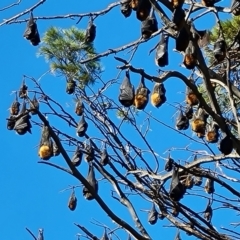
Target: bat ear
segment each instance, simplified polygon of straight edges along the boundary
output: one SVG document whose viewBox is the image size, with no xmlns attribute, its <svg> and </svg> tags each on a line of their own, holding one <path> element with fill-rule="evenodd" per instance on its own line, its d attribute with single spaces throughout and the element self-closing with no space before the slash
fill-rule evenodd
<svg viewBox="0 0 240 240">
<path fill-rule="evenodd" d="M 156 224 L 158 219 L 158 212 L 157 212 L 154 204 L 153 202 L 152 208 L 149 213 L 148 218 L 148 222 L 152 225 Z"/>
</svg>

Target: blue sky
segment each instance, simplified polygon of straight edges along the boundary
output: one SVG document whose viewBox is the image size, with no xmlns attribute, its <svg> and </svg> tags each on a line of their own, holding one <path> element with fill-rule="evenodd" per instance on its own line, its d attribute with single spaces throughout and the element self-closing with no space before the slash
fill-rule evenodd
<svg viewBox="0 0 240 240">
<path fill-rule="evenodd" d="M 17 24 L 5 25 L 1 27 L 1 63 L 2 99 L 0 115 L 0 128 L 2 133 L 1 150 L 0 187 L 2 193 L 0 199 L 0 210 L 1 214 L 0 223 L 0 239 L 7 240 L 26 240 L 32 237 L 25 231 L 25 226 L 37 233 L 38 228 L 45 228 L 45 239 L 76 239 L 75 235 L 80 232 L 73 222 L 78 223 L 87 227 L 98 237 L 102 236 L 103 228 L 89 223 L 94 219 L 100 221 L 113 228 L 114 224 L 110 220 L 94 201 L 83 200 L 81 188 L 76 189 L 78 204 L 76 211 L 72 212 L 67 208 L 67 202 L 71 191 L 61 191 L 71 185 L 79 185 L 75 178 L 43 164 L 38 164 L 37 146 L 40 138 L 40 130 L 37 126 L 33 126 L 32 133 L 21 136 L 16 135 L 14 131 L 6 131 L 6 119 L 9 114 L 8 109 L 14 98 L 12 91 L 17 90 L 21 83 L 23 74 L 38 78 L 50 68 L 43 57 L 37 57 L 38 47 L 34 47 L 22 37 L 26 24 Z M 130 18 L 125 19 L 121 14 L 118 6 L 108 14 L 96 19 L 97 35 L 95 42 L 95 47 L 98 53 L 105 51 L 109 48 L 117 48 L 140 37 L 140 22 L 136 20 L 134 11 Z M 79 2 L 71 0 L 66 1 L 48 0 L 34 11 L 34 16 L 46 16 L 65 15 L 71 13 L 82 13 L 101 10 L 113 1 L 83 0 Z M 194 150 L 200 148 L 174 131 L 169 130 L 162 125 L 152 121 L 150 126 L 151 130 L 148 137 L 152 147 L 161 156 L 166 157 L 165 151 L 172 147 L 184 148 L 189 143 Z M 68 112 L 73 114 L 74 101 L 72 96 L 65 94 L 65 79 L 48 74 L 40 80 L 43 89 L 66 108 Z M 148 52 L 159 40 L 159 36 L 140 46 L 132 62 L 133 66 L 145 69 L 150 75 L 157 75 L 157 68 L 154 62 L 154 51 L 149 57 Z M 78 19 L 71 20 L 67 19 L 49 20 L 39 20 L 37 23 L 41 38 L 50 26 L 65 28 L 75 26 L 84 30 L 89 18 L 83 18 L 77 26 Z M 158 239 L 160 235 L 164 239 L 172 239 L 176 233 L 175 229 L 163 227 L 169 224 L 164 221 L 159 221 L 155 227 L 151 226 L 147 223 L 147 213 L 140 211 L 139 215 L 153 239 Z M 166 82 L 165 86 L 167 90 L 167 102 L 174 105 L 184 100 L 185 87 L 179 80 L 173 78 Z M 116 201 L 111 199 L 109 184 L 105 181 L 100 181 L 99 193 L 104 194 L 103 198 L 111 208 L 133 226 L 134 225 L 125 208 L 117 205 Z M 160 120 L 174 127 L 174 120 L 173 115 L 176 110 L 167 103 L 158 110 L 148 104 L 146 111 L 151 113 Z M 101 63 L 105 71 L 102 79 L 109 80 L 116 77 L 118 72 L 115 66 L 120 64 L 111 56 L 102 58 Z M 175 44 L 171 38 L 169 47 L 170 63 L 166 70 L 177 69 L 189 76 L 190 72 L 179 67 L 182 60 L 182 56 L 171 51 Z M 1 13 L 1 22 L 30 7 L 37 2 L 23 0 L 20 5 Z M 202 20 L 198 20 L 196 26 L 199 29 L 211 28 L 215 22 L 214 17 L 207 15 Z M 151 203 L 138 201 L 136 195 L 130 198 L 138 209 L 150 209 Z M 127 124 L 124 129 L 126 136 L 138 145 L 143 146 L 142 142 L 138 142 L 131 133 L 131 127 Z M 172 156 L 179 161 L 190 156 L 182 151 L 175 151 Z M 56 122 L 57 126 L 75 135 L 74 130 L 61 122 Z M 225 224 L 222 219 L 219 223 L 219 217 L 225 212 L 221 212 L 213 217 L 213 225 Z M 60 156 L 52 160 L 55 163 L 65 166 L 64 159 Z M 136 87 L 140 77 L 131 73 L 131 80 Z M 140 112 L 137 121 L 141 125 L 146 115 Z M 117 96 L 117 85 L 108 95 L 113 98 Z M 127 50 L 117 55 L 128 60 L 129 55 Z M 81 171 L 85 176 L 87 172 L 86 163 L 82 163 Z M 0 8 L 10 4 L 8 0 L 3 0 L 0 4 Z M 191 197 L 187 196 L 182 202 L 191 204 Z M 159 158 L 160 170 L 163 170 L 164 161 Z M 225 6 L 230 5 L 229 1 L 222 1 L 221 5 Z M 28 81 L 29 90 L 34 87 L 32 83 Z M 204 211 L 205 203 L 197 210 Z M 152 89 L 153 84 L 148 81 L 147 86 Z M 120 234 L 121 238 L 126 240 L 126 234 Z M 88 133 L 94 135 L 94 129 L 90 129 Z M 190 238 L 182 234 L 186 240 Z M 190 130 L 186 132 L 193 136 Z M 23 19 L 29 18 L 26 14 Z M 119 83 L 124 75 L 120 76 Z M 38 120 L 34 115 L 33 120 Z M 115 122 L 120 122 L 116 117 Z M 70 158 L 73 152 L 69 152 Z M 74 150 L 66 147 L 67 150 Z M 150 164 L 154 165 L 150 159 Z M 102 177 L 97 174 L 98 178 Z"/>
</svg>

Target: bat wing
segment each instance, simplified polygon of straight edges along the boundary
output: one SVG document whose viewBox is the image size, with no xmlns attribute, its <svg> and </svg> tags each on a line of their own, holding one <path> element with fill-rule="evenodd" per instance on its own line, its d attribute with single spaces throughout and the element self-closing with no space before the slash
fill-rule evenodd
<svg viewBox="0 0 240 240">
<path fill-rule="evenodd" d="M 98 191 L 98 183 L 95 177 L 94 169 L 93 168 L 92 164 L 89 165 L 89 170 L 87 178 L 87 180 L 94 190 L 96 194 Z M 93 200 L 94 198 L 90 192 L 85 186 L 83 189 L 83 194 L 85 198 L 89 200 Z"/>
<path fill-rule="evenodd" d="M 28 130 L 29 133 L 31 133 L 31 127 L 32 127 L 30 122 L 29 119 L 30 116 L 27 113 L 27 115 L 20 117 L 16 122 L 14 127 L 14 131 L 15 129 L 17 133 L 21 135 L 25 134 Z"/>
<path fill-rule="evenodd" d="M 184 53 L 189 43 L 190 37 L 186 29 L 184 28 L 182 28 L 179 33 L 178 37 L 176 39 L 176 50 L 181 52 L 182 50 Z"/>
<path fill-rule="evenodd" d="M 104 166 L 108 164 L 109 160 L 109 157 L 106 149 L 105 149 L 102 151 L 100 163 Z"/>
<path fill-rule="evenodd" d="M 102 238 L 99 240 L 109 240 L 109 239 L 105 228 Z"/>
<path fill-rule="evenodd" d="M 176 128 L 179 130 L 186 130 L 189 126 L 189 121 L 185 115 L 184 116 L 181 110 L 178 117 L 177 116 L 176 124 Z"/>
<path fill-rule="evenodd" d="M 185 188 L 179 180 L 178 173 L 178 169 L 174 168 L 173 170 L 172 179 L 170 186 L 170 193 L 169 191 L 170 196 L 174 201 L 178 201 L 182 198 L 185 193 L 186 189 Z"/>
<path fill-rule="evenodd" d="M 96 36 L 96 26 L 94 25 L 92 20 L 90 20 L 88 24 L 87 30 L 86 31 L 85 40 L 88 44 L 89 43 L 93 42 Z"/>
<path fill-rule="evenodd" d="M 156 223 L 158 219 L 158 212 L 156 210 L 154 203 L 153 204 L 151 211 L 149 213 L 148 218 L 148 222 L 152 225 L 156 224 Z"/>
<path fill-rule="evenodd" d="M 131 106 L 134 100 L 134 94 L 135 96 L 134 89 L 134 88 L 130 81 L 129 73 L 127 72 L 126 71 L 126 76 L 123 81 L 120 87 L 119 101 L 123 104 L 124 101 L 128 101 L 127 102 L 126 106 Z"/>
<path fill-rule="evenodd" d="M 77 167 L 81 164 L 82 160 L 83 153 L 82 152 L 79 147 L 78 145 L 73 156 L 71 160 L 73 164 Z"/>
<path fill-rule="evenodd" d="M 83 115 L 78 125 L 77 129 L 77 133 L 79 137 L 80 137 L 84 136 L 85 132 L 86 132 L 88 127 L 88 123 L 85 121 L 85 117 Z"/>
</svg>

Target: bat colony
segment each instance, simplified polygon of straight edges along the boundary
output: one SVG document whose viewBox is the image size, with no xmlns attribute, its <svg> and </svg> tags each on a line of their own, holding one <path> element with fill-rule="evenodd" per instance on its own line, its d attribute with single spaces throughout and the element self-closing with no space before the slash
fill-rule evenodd
<svg viewBox="0 0 240 240">
<path fill-rule="evenodd" d="M 223 154 L 227 155 L 231 153 L 233 149 L 233 145 L 232 141 L 225 133 L 219 142 L 219 128 L 213 120 L 210 120 L 208 115 L 204 109 L 200 104 L 198 96 L 191 88 L 187 87 L 185 98 L 186 106 L 181 108 L 176 119 L 175 126 L 178 131 L 187 130 L 191 126 L 192 130 L 200 138 L 204 137 L 208 143 L 219 143 L 219 149 Z M 185 12 L 182 8 L 184 0 L 170 0 L 173 8 L 172 19 L 174 27 L 179 33 L 175 40 L 175 44 L 176 50 L 183 53 L 183 65 L 190 70 L 194 69 L 198 65 L 197 54 L 197 47 L 201 48 L 205 46 L 209 43 L 209 31 L 205 30 L 196 30 L 192 22 L 185 22 Z M 146 86 L 143 74 L 136 89 L 136 91 L 131 81 L 128 69 L 120 86 L 118 100 L 124 107 L 128 108 L 132 106 L 139 110 L 144 110 L 149 102 L 149 94 L 151 104 L 157 108 L 161 107 L 166 101 L 166 90 L 163 83 L 155 83 L 151 92 Z M 31 131 L 32 126 L 30 120 L 32 115 L 38 114 L 39 106 L 39 101 L 36 95 L 31 99 L 28 96 L 28 88 L 24 79 L 10 108 L 10 115 L 7 121 L 7 130 L 15 130 L 17 134 L 23 135 Z M 122 14 L 127 18 L 135 11 L 137 19 L 141 21 L 141 34 L 143 39 L 149 39 L 154 33 L 158 31 L 158 22 L 151 4 L 148 0 L 129 0 L 121 3 L 120 9 Z M 174 203 L 172 213 L 175 217 L 179 214 L 178 207 L 175 203 L 182 199 L 187 189 L 191 189 L 195 183 L 199 187 L 202 183 L 202 177 L 192 175 L 187 173 L 183 180 L 179 174 L 179 168 L 169 154 L 167 161 L 164 168 L 168 172 L 172 171 L 172 177 L 170 185 L 169 196 Z M 71 159 L 72 164 L 76 167 L 80 166 L 83 157 L 89 164 L 88 174 L 86 179 L 95 194 L 98 192 L 98 182 L 95 177 L 94 166 L 92 162 L 95 156 L 94 148 L 91 141 L 83 147 L 77 146 L 75 151 Z M 51 138 L 48 126 L 42 124 L 42 130 L 38 152 L 39 157 L 43 160 L 47 160 L 60 154 L 57 144 Z M 163 31 L 160 35 L 160 40 L 156 47 L 155 60 L 155 64 L 159 67 L 163 67 L 168 66 L 169 62 L 168 49 L 169 35 Z M 78 137 L 85 137 L 88 127 L 84 111 L 85 107 L 82 99 L 78 97 L 74 111 L 77 116 L 81 117 L 76 128 L 76 133 Z M 40 38 L 36 22 L 31 11 L 27 26 L 23 36 L 35 47 L 40 43 Z M 217 62 L 221 62 L 226 58 L 227 45 L 224 39 L 220 39 L 215 42 L 213 49 L 213 54 Z M 84 40 L 86 44 L 90 44 L 96 39 L 96 27 L 93 22 L 93 18 L 90 18 L 85 34 Z M 148 215 L 148 223 L 155 224 L 159 217 L 161 220 L 164 216 L 157 212 L 154 203 Z M 70 76 L 68 76 L 66 86 L 66 94 L 73 94 L 77 85 L 76 81 Z M 73 189 L 68 201 L 68 208 L 72 211 L 76 209 L 77 203 L 77 199 Z M 206 193 L 210 194 L 214 193 L 214 182 L 212 178 L 207 178 L 204 187 Z M 105 146 L 100 155 L 100 163 L 103 167 L 108 164 L 110 160 Z M 232 13 L 238 17 L 240 14 L 240 2 L 234 0 L 231 7 Z M 207 221 L 211 221 L 212 213 L 211 202 L 209 201 L 204 213 L 204 217 Z M 83 196 L 88 200 L 93 200 L 94 196 L 85 185 L 83 188 Z M 201 0 L 204 6 L 211 7 L 220 0 Z M 108 239 L 106 230 L 101 239 Z M 178 232 L 175 239 L 180 239 L 180 233 Z M 22 103 L 19 102 L 18 98 L 23 99 Z M 194 168 L 200 170 L 200 165 Z M 195 84 L 193 80 L 189 79 L 192 84 Z M 39 231 L 40 236 L 43 231 Z"/>
</svg>

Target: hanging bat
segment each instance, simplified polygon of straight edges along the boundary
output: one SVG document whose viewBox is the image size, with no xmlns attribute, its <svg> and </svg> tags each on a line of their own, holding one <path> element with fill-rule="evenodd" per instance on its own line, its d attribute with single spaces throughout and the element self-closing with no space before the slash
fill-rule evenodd
<svg viewBox="0 0 240 240">
<path fill-rule="evenodd" d="M 30 111 L 32 115 L 36 115 L 37 114 L 36 110 L 39 110 L 39 102 L 36 97 L 36 94 L 35 94 L 32 100 L 31 102 L 30 100 Z"/>
<path fill-rule="evenodd" d="M 164 83 L 155 83 L 151 96 L 151 103 L 153 106 L 158 108 L 159 107 L 164 103 L 166 102 L 166 95 L 165 97 L 166 90 L 163 84 Z"/>
<path fill-rule="evenodd" d="M 206 133 L 206 141 L 210 143 L 217 143 L 218 141 L 219 136 L 218 129 L 219 131 L 219 126 L 214 122 L 212 120 L 211 124 L 208 124 L 206 128 L 207 132 Z"/>
<path fill-rule="evenodd" d="M 148 222 L 152 225 L 156 224 L 158 219 L 158 212 L 156 210 L 154 203 L 153 204 L 152 209 L 150 211 L 148 215 Z"/>
<path fill-rule="evenodd" d="M 177 130 L 184 130 L 188 129 L 189 125 L 189 121 L 187 117 L 183 114 L 182 110 L 180 110 L 178 117 L 176 119 L 176 124 L 175 126 Z"/>
<path fill-rule="evenodd" d="M 214 7 L 214 4 L 222 0 L 202 0 L 202 4 L 207 7 Z"/>
<path fill-rule="evenodd" d="M 25 85 L 25 80 L 23 80 L 22 84 L 19 90 L 19 98 L 21 98 L 22 99 L 27 97 L 27 90 L 28 88 L 26 84 Z"/>
<path fill-rule="evenodd" d="M 77 147 L 71 160 L 71 161 L 75 167 L 81 166 L 80 165 L 82 161 L 82 157 L 83 155 L 82 151 L 81 151 L 79 146 L 77 146 Z"/>
<path fill-rule="evenodd" d="M 166 217 L 161 213 L 159 213 L 158 216 L 159 219 L 162 220 Z"/>
<path fill-rule="evenodd" d="M 101 154 L 100 164 L 103 166 L 106 166 L 109 162 L 109 158 L 106 148 L 104 148 Z"/>
<path fill-rule="evenodd" d="M 30 40 L 30 41 L 33 46 L 37 46 L 40 42 L 40 38 L 36 22 L 35 22 L 33 17 L 33 13 L 31 11 L 30 16 L 29 21 L 28 21 L 26 29 L 23 36 L 28 40 Z"/>
<path fill-rule="evenodd" d="M 44 232 L 44 230 L 40 228 L 38 231 L 38 235 L 37 240 L 44 240 L 43 230 Z"/>
<path fill-rule="evenodd" d="M 75 92 L 76 82 L 71 78 L 67 79 L 66 93 L 71 94 L 73 94 Z"/>
<path fill-rule="evenodd" d="M 85 42 L 88 43 L 92 43 L 94 40 L 96 36 L 96 25 L 93 24 L 93 21 L 91 17 L 90 19 L 86 30 L 85 37 Z"/>
<path fill-rule="evenodd" d="M 210 41 L 210 31 L 206 30 L 198 30 L 197 32 L 199 37 L 197 38 L 197 42 L 199 47 L 202 48 L 208 45 Z"/>
<path fill-rule="evenodd" d="M 210 40 L 210 31 L 206 30 L 197 30 L 194 25 L 193 22 L 190 22 L 191 27 L 190 30 L 194 39 L 197 41 L 199 47 L 202 48 L 209 44 Z"/>
<path fill-rule="evenodd" d="M 128 237 L 127 240 L 131 240 L 131 238 L 129 234 L 128 233 Z"/>
<path fill-rule="evenodd" d="M 94 150 L 92 146 L 91 142 L 87 145 L 86 143 L 85 147 L 85 151 L 86 151 L 85 157 L 84 157 L 87 162 L 89 162 L 93 160 L 94 158 Z"/>
<path fill-rule="evenodd" d="M 179 31 L 180 30 L 182 29 L 185 22 L 185 11 L 180 7 L 176 8 L 175 8 L 173 12 L 172 18 L 172 22 L 175 24 L 174 29 Z"/>
<path fill-rule="evenodd" d="M 76 102 L 75 108 L 75 112 L 77 116 L 82 116 L 82 115 L 84 111 L 84 105 L 81 99 L 79 98 Z"/>
<path fill-rule="evenodd" d="M 218 62 L 220 62 L 224 60 L 226 56 L 227 47 L 226 42 L 222 39 L 217 40 L 214 44 L 213 49 L 213 54 L 215 58 Z"/>
<path fill-rule="evenodd" d="M 23 135 L 27 133 L 27 132 L 31 133 L 31 130 L 32 126 L 30 122 L 31 117 L 27 111 L 26 106 L 26 102 L 24 101 L 22 105 L 22 107 L 21 111 L 16 119 L 15 126 L 14 124 L 14 129 L 19 135 Z"/>
<path fill-rule="evenodd" d="M 77 131 L 77 136 L 82 137 L 84 136 L 86 132 L 88 127 L 88 123 L 86 121 L 84 116 L 82 116 L 82 117 L 79 123 L 78 122 Z"/>
<path fill-rule="evenodd" d="M 49 160 L 53 155 L 53 143 L 51 139 L 49 131 L 49 127 L 45 125 L 43 125 L 42 128 L 41 138 L 40 141 L 38 154 L 41 159 L 45 160 Z"/>
<path fill-rule="evenodd" d="M 187 105 L 184 112 L 185 115 L 189 120 L 192 119 L 193 115 L 193 110 L 192 106 Z"/>
<path fill-rule="evenodd" d="M 146 19 L 149 15 L 152 7 L 151 2 L 150 4 L 149 0 L 139 0 L 138 2 L 138 6 L 136 12 L 136 16 L 138 20 L 142 21 L 146 20 Z"/>
<path fill-rule="evenodd" d="M 87 180 L 93 189 L 96 194 L 97 194 L 98 190 L 98 183 L 95 177 L 94 169 L 92 164 L 90 163 L 89 165 L 89 169 L 88 173 Z M 89 200 L 93 200 L 94 198 L 94 197 L 85 186 L 83 189 L 83 195 L 85 198 L 85 199 Z"/>
<path fill-rule="evenodd" d="M 17 117 L 13 115 L 9 115 L 11 116 L 7 119 L 7 129 L 9 130 L 13 130 L 16 122 Z"/>
<path fill-rule="evenodd" d="M 143 110 L 146 106 L 148 102 L 149 98 L 150 91 L 145 85 L 144 77 L 142 76 L 139 84 L 136 90 L 135 94 L 134 103 L 133 105 L 139 110 Z"/>
<path fill-rule="evenodd" d="M 175 47 L 177 51 L 181 52 L 185 52 L 186 49 L 189 43 L 190 39 L 190 37 L 186 29 L 187 28 L 182 28 L 179 32 L 179 34 L 175 41 L 176 43 L 176 47 Z"/>
<path fill-rule="evenodd" d="M 179 215 L 179 208 L 175 203 L 172 210 L 172 214 L 175 218 L 176 217 Z"/>
<path fill-rule="evenodd" d="M 130 7 L 131 5 L 132 10 L 136 11 L 138 8 L 139 2 L 142 0 L 131 0 Z"/>
<path fill-rule="evenodd" d="M 188 46 L 185 51 L 183 64 L 184 64 L 186 68 L 190 70 L 195 68 L 195 67 L 197 63 L 197 57 L 196 50 L 194 46 L 192 41 L 190 39 Z"/>
<path fill-rule="evenodd" d="M 125 107 L 130 107 L 134 102 L 134 88 L 132 84 L 131 84 L 129 72 L 130 71 L 126 71 L 126 75 L 120 87 L 120 93 L 118 98 L 120 103 Z"/>
<path fill-rule="evenodd" d="M 197 111 L 194 113 L 192 123 L 191 121 L 192 130 L 197 133 L 197 136 L 200 137 L 204 137 L 206 128 L 206 126 L 208 115 L 205 110 L 200 107 L 199 107 Z"/>
<path fill-rule="evenodd" d="M 194 179 L 194 185 L 199 186 L 203 185 L 202 184 L 202 177 L 200 176 L 196 176 Z"/>
<path fill-rule="evenodd" d="M 171 0 L 172 5 L 174 9 L 177 8 L 182 8 L 183 4 L 184 4 L 184 0 Z"/>
<path fill-rule="evenodd" d="M 72 211 L 74 211 L 76 209 L 77 203 L 77 199 L 75 195 L 75 191 L 73 190 L 69 198 L 68 203 L 68 208 Z"/>
<path fill-rule="evenodd" d="M 10 114 L 13 115 L 18 115 L 20 110 L 20 104 L 17 99 L 17 98 L 16 96 L 16 100 L 12 102 L 10 109 Z"/>
<path fill-rule="evenodd" d="M 181 240 L 180 233 L 179 229 L 178 228 L 177 234 L 174 240 Z"/>
<path fill-rule="evenodd" d="M 169 194 L 170 198 L 174 201 L 179 201 L 184 195 L 186 191 L 185 187 L 179 180 L 178 172 L 178 168 L 174 167 L 172 175 L 172 179 L 171 181 Z"/>
<path fill-rule="evenodd" d="M 231 11 L 233 15 L 238 16 L 240 15 L 240 1 L 238 0 L 232 0 L 231 7 Z"/>
<path fill-rule="evenodd" d="M 212 217 L 213 213 L 212 206 L 211 208 L 211 203 L 210 198 L 207 205 L 207 206 L 204 212 L 204 218 L 209 222 L 211 222 Z"/>
<path fill-rule="evenodd" d="M 54 140 L 53 145 L 53 156 L 58 156 L 60 153 L 60 151 L 56 143 L 55 142 Z"/>
<path fill-rule="evenodd" d="M 211 194 L 213 194 L 215 192 L 214 185 L 214 181 L 211 179 L 207 178 L 205 184 L 204 188 L 206 193 Z"/>
<path fill-rule="evenodd" d="M 126 18 L 130 16 L 132 12 L 132 9 L 130 5 L 131 4 L 131 0 L 130 0 L 126 2 L 121 2 L 121 4 L 120 8 L 121 12 L 124 16 Z"/>
<path fill-rule="evenodd" d="M 184 184 L 186 188 L 187 189 L 191 189 L 193 187 L 194 181 L 194 180 L 191 174 L 187 174 L 187 176 L 185 180 L 184 179 Z"/>
<path fill-rule="evenodd" d="M 199 101 L 196 95 L 193 91 L 192 89 L 187 86 L 186 89 L 186 103 L 190 106 L 194 106 L 198 105 Z"/>
<path fill-rule="evenodd" d="M 164 170 L 168 172 L 172 171 L 173 166 L 174 162 L 174 161 L 170 156 L 170 152 L 168 158 L 168 159 L 166 163 L 164 169 L 166 169 Z"/>
<path fill-rule="evenodd" d="M 158 23 L 156 17 L 154 13 L 154 11 L 152 8 L 150 15 L 143 21 L 142 22 L 141 29 L 141 33 L 143 38 L 146 39 L 150 38 L 153 33 L 157 31 L 158 31 Z"/>
<path fill-rule="evenodd" d="M 226 135 L 224 135 L 226 136 L 221 139 L 218 147 L 222 154 L 223 153 L 225 155 L 227 155 L 231 153 L 233 149 L 233 143 L 231 139 L 231 138 Z"/>
<path fill-rule="evenodd" d="M 109 240 L 109 239 L 105 228 L 102 238 L 99 240 Z"/>
<path fill-rule="evenodd" d="M 160 41 L 157 47 L 156 51 L 155 62 L 157 66 L 162 67 L 167 66 L 169 62 L 168 61 L 168 47 L 169 35 L 164 32 L 161 35 Z"/>
</svg>

